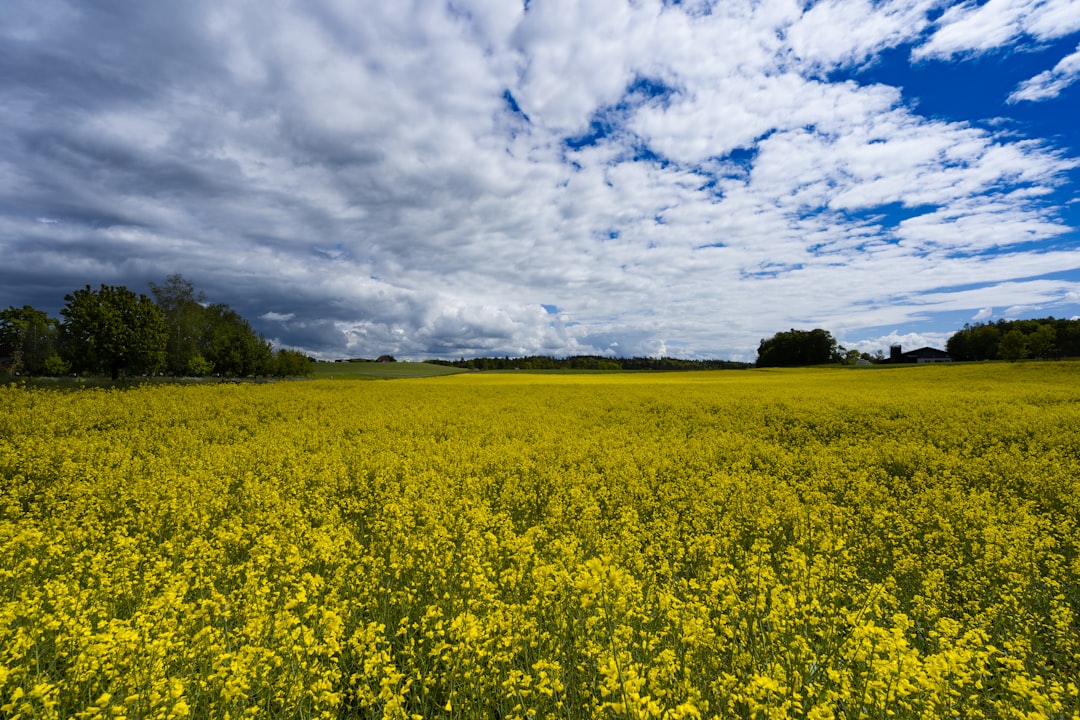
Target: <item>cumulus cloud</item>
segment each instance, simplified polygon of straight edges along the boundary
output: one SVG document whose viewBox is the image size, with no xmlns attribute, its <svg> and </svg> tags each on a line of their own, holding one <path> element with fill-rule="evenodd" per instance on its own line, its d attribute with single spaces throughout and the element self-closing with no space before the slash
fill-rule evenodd
<svg viewBox="0 0 1080 720">
<path fill-rule="evenodd" d="M 1080 268 L 1076 234 L 1061 209 L 1077 161 L 1066 146 L 921 114 L 902 86 L 858 82 L 850 73 L 899 48 L 935 61 L 1066 36 L 1080 27 L 1074 2 L 956 4 L 936 17 L 937 0 L 694 3 L 459 0 L 409 3 L 194 1 L 159 9 L 132 3 L 9 0 L 0 13 L 0 302 L 56 309 L 71 289 L 104 281 L 138 287 L 180 271 L 216 302 L 228 302 L 276 342 L 326 357 L 500 354 L 671 354 L 752 359 L 760 338 L 792 326 L 825 326 L 854 339 L 861 328 L 905 326 L 941 313 L 999 306 L 1055 307 L 1069 303 L 1077 284 L 1044 276 Z M 1064 59 L 1045 79 L 1032 78 L 1013 94 L 1059 92 L 1076 73 Z"/>
</svg>

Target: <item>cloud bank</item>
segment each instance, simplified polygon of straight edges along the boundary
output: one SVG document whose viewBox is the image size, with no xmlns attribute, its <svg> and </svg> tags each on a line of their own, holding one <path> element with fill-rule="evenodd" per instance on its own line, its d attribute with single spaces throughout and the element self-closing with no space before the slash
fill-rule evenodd
<svg viewBox="0 0 1080 720">
<path fill-rule="evenodd" d="M 164 6 L 132 2 L 7 0 L 0 19 L 0 305 L 30 303 L 56 312 L 64 294 L 86 283 L 124 283 L 136 289 L 180 271 L 216 302 L 228 302 L 276 342 L 327 357 L 394 355 L 401 357 L 601 353 L 752 359 L 759 339 L 790 327 L 826 327 L 854 347 L 908 334 L 939 340 L 947 336 L 936 318 L 969 320 L 984 308 L 1023 306 L 1074 314 L 1080 274 L 1077 228 L 1070 224 L 1068 198 L 1076 196 L 1077 147 L 1001 127 L 923 115 L 901 86 L 861 81 L 859 71 L 900 50 L 910 63 L 964 63 L 981 54 L 1013 51 L 1080 32 L 1080 6 L 1055 0 L 946 4 L 929 0 L 732 1 L 728 2 L 427 0 L 405 3 L 199 1 Z M 1016 87 L 1008 102 L 1062 100 L 1078 73 L 1075 52 Z"/>
</svg>

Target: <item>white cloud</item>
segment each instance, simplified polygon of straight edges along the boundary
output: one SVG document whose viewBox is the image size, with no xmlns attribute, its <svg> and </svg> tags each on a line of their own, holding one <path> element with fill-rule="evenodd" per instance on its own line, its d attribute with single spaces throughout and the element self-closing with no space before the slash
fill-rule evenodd
<svg viewBox="0 0 1080 720">
<path fill-rule="evenodd" d="M 1066 37 L 1080 30 L 1080 4 L 1072 0 L 989 0 L 984 3 L 967 2 L 949 7 L 937 22 L 937 29 L 928 40 L 913 50 L 912 57 L 916 59 L 949 59 L 958 55 L 979 54 L 1005 47 L 1029 37 L 1039 43 Z M 1056 97 L 1080 76 L 1080 46 L 1077 51 L 1061 59 L 1053 69 L 1044 71 L 1021 83 L 1008 97 L 1009 104 L 1025 101 L 1041 101 Z"/>
<path fill-rule="evenodd" d="M 827 326 L 855 337 L 861 327 L 898 327 L 936 312 L 973 312 L 979 307 L 1060 304 L 1067 285 L 1017 281 L 1080 267 L 1080 255 L 1067 243 L 1029 250 L 1070 233 L 1051 197 L 1077 163 L 1052 145 L 922 116 L 900 87 L 831 80 L 833 71 L 874 63 L 884 50 L 927 40 L 915 53 L 942 58 L 1021 38 L 1053 38 L 1049 17 L 1069 22 L 1070 6 L 1055 2 L 959 5 L 930 26 L 931 0 L 803 4 L 786 0 L 667 6 L 659 2 L 536 0 L 528 5 L 486 0 L 400 4 L 330 0 L 267 4 L 232 1 L 178 6 L 172 25 L 135 12 L 114 29 L 99 15 L 19 12 L 19 42 L 34 44 L 8 76 L 27 79 L 0 87 L 0 244 L 7 265 L 39 274 L 16 286 L 0 270 L 0 287 L 37 287 L 42 277 L 67 291 L 88 281 L 146 282 L 179 271 L 249 316 L 261 318 L 282 342 L 326 355 L 540 353 L 698 354 L 752 359 L 759 338 L 791 326 Z"/>
<path fill-rule="evenodd" d="M 972 318 L 972 321 L 978 322 L 987 320 L 993 317 L 993 307 L 988 306 L 980 309 Z"/>
<path fill-rule="evenodd" d="M 543 127 L 556 132 L 572 133 L 584 129 L 590 115 L 598 106 L 615 102 L 633 76 L 634 50 L 644 42 L 650 16 L 655 16 L 656 8 L 647 3 L 637 6 L 618 0 L 597 0 L 583 4 L 572 0 L 551 0 L 530 6 L 513 35 L 524 59 L 519 101 L 526 113 Z"/>
<path fill-rule="evenodd" d="M 1041 310 L 1041 306 L 1023 305 L 1016 305 L 1006 308 L 1003 314 L 1005 317 L 1015 319 L 1032 312 Z"/>
<path fill-rule="evenodd" d="M 937 29 L 927 41 L 913 51 L 914 58 L 950 58 L 957 54 L 983 52 L 1004 46 L 1027 35 L 1041 41 L 1064 37 L 1080 30 L 1080 6 L 1073 0 L 989 0 L 984 3 L 966 2 L 949 7 L 937 21 Z"/>
<path fill-rule="evenodd" d="M 871 61 L 880 52 L 917 38 L 928 24 L 927 14 L 936 4 L 935 0 L 913 0 L 909 2 L 870 2 L 866 0 L 826 0 L 811 4 L 807 10 L 787 31 L 786 38 L 793 54 L 798 60 L 812 68 L 827 70 L 844 65 L 860 65 Z"/>
<path fill-rule="evenodd" d="M 1059 61 L 1052 70 L 1045 71 L 1019 84 L 1015 91 L 1008 97 L 1008 102 L 1015 103 L 1022 101 L 1028 101 L 1037 102 L 1057 97 L 1063 90 L 1080 79 L 1080 45 L 1076 51 Z"/>
<path fill-rule="evenodd" d="M 981 287 L 958 290 L 940 290 L 927 293 L 921 297 L 926 303 L 936 305 L 939 310 L 959 310 L 991 304 L 1008 307 L 1004 315 L 1015 315 L 1021 312 L 1015 308 L 1023 307 L 1035 309 L 1042 309 L 1061 305 L 1069 292 L 1077 290 L 1078 284 L 1074 282 L 1051 280 L 1032 280 L 1028 281 L 1006 281 L 987 284 Z"/>
</svg>

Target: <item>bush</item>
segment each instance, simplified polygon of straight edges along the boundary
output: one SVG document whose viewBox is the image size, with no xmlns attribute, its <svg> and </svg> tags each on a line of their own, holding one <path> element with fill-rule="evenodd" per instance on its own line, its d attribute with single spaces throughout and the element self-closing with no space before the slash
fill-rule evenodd
<svg viewBox="0 0 1080 720">
<path fill-rule="evenodd" d="M 188 360 L 185 368 L 185 372 L 188 376 L 199 377 L 207 376 L 212 372 L 214 367 L 213 363 L 206 359 L 200 354 L 196 354 Z"/>
<path fill-rule="evenodd" d="M 68 374 L 71 369 L 71 365 L 57 354 L 52 354 L 45 359 L 43 366 L 43 371 L 45 375 L 52 376 L 62 376 Z"/>
</svg>

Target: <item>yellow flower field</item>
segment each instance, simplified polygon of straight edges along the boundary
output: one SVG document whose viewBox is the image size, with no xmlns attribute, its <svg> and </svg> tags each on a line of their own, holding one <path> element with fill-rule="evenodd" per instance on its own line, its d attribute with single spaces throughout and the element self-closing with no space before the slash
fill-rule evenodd
<svg viewBox="0 0 1080 720">
<path fill-rule="evenodd" d="M 0 387 L 0 718 L 47 718 L 1072 718 L 1080 716 L 1080 365 L 1061 362 L 868 369 L 590 375 L 472 375 L 367 383 L 328 381 L 61 392 Z"/>
</svg>

